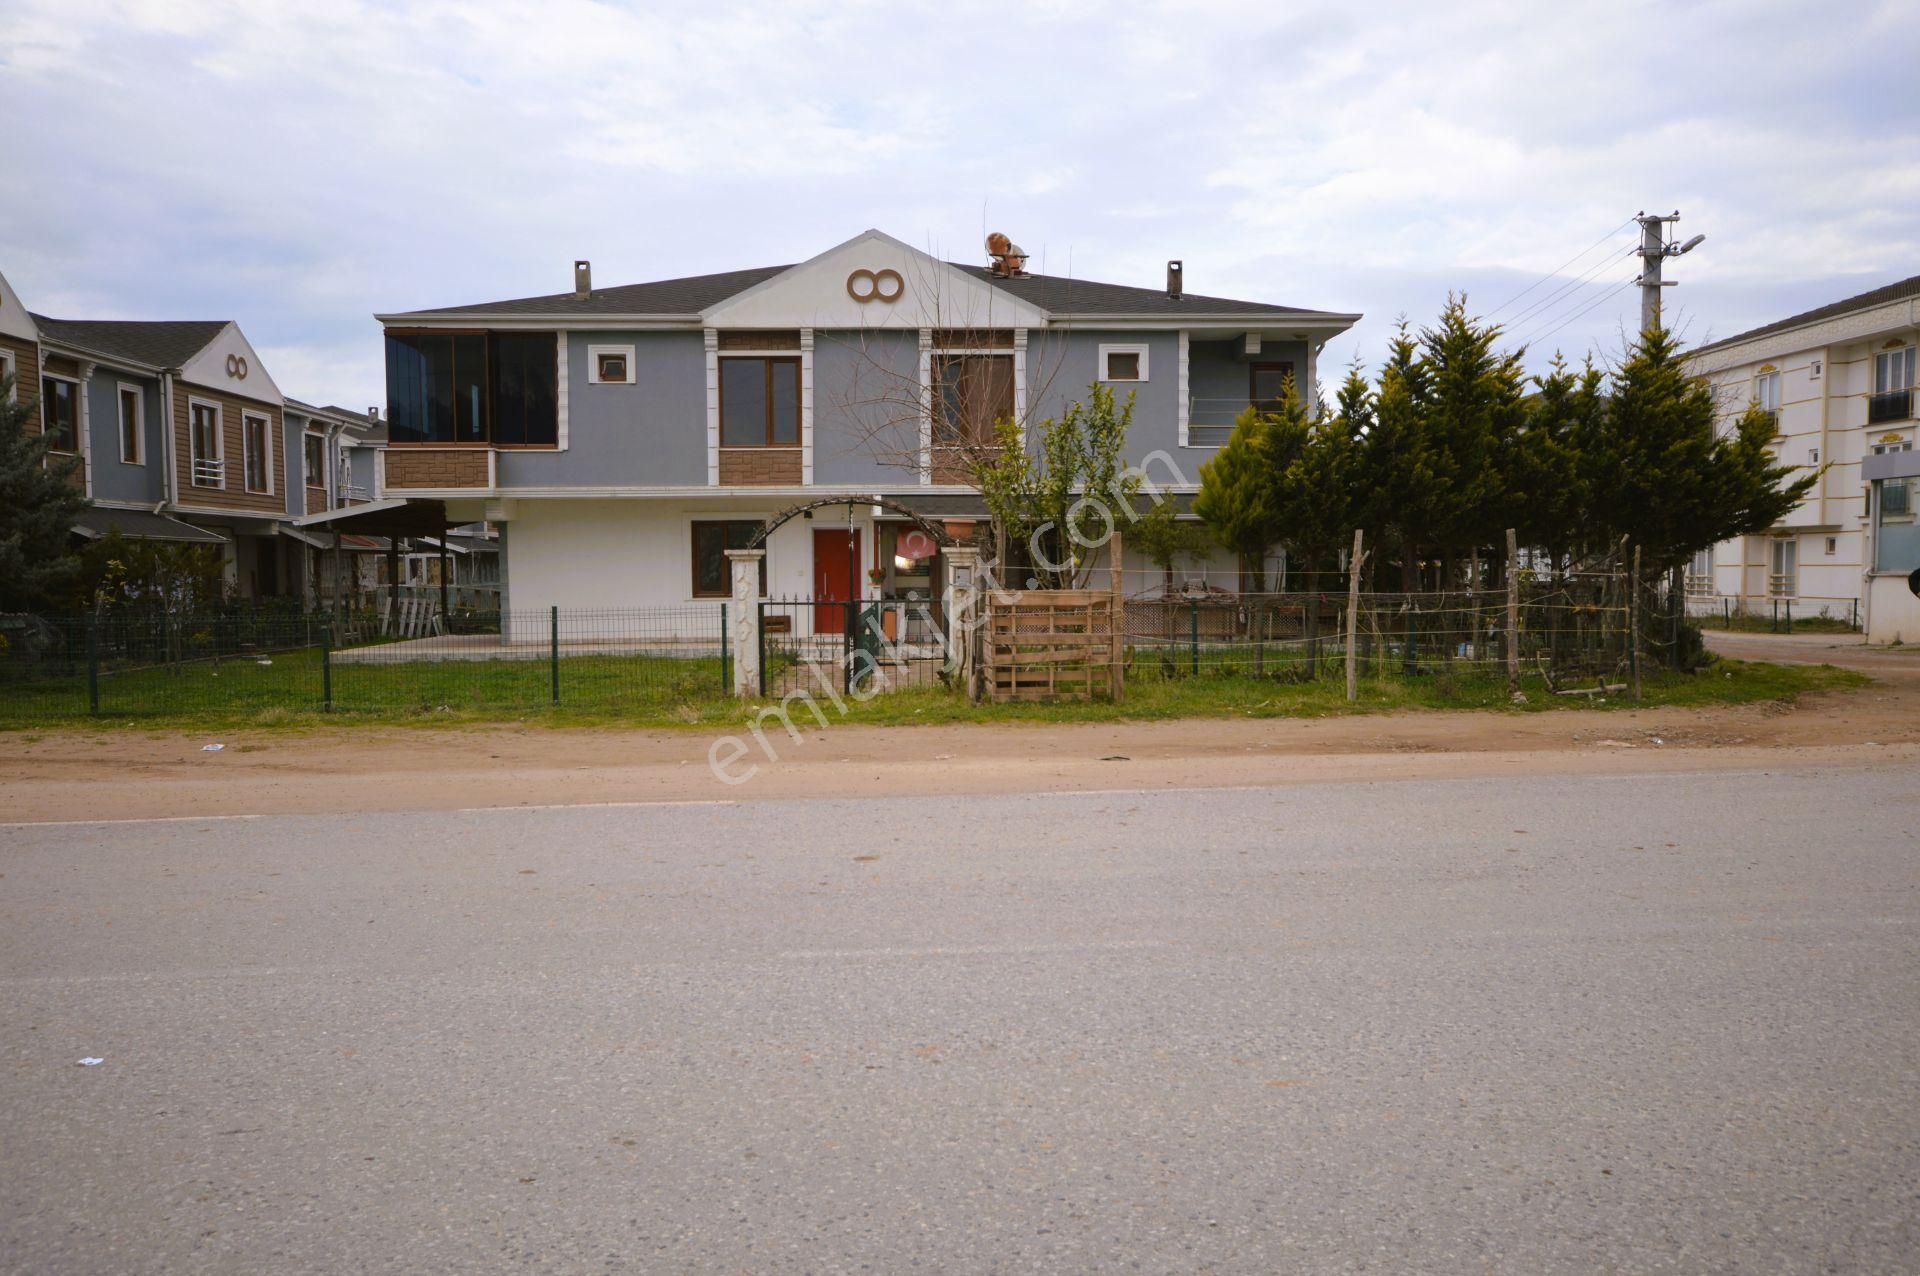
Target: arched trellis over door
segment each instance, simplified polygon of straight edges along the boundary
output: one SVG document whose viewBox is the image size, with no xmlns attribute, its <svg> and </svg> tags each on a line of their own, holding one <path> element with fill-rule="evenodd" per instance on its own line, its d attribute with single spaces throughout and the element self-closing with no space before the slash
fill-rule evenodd
<svg viewBox="0 0 1920 1276">
<path fill-rule="evenodd" d="M 796 505 L 768 519 L 764 527 L 746 546 L 751 549 L 762 548 L 768 536 L 785 522 L 814 510 L 846 506 L 851 510 L 863 506 L 877 506 L 907 519 L 932 538 L 936 545 L 945 548 L 954 544 L 942 526 L 929 521 L 904 503 L 885 496 L 873 495 L 823 497 Z"/>
</svg>

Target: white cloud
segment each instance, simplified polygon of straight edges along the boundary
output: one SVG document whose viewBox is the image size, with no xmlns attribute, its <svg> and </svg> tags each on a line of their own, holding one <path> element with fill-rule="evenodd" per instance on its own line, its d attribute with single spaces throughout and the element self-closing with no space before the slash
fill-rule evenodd
<svg viewBox="0 0 1920 1276">
<path fill-rule="evenodd" d="M 1186 259 L 1190 289 L 1369 314 L 1327 357 L 1377 356 L 1396 313 L 1424 321 L 1452 288 L 1491 309 L 1644 206 L 1679 207 L 1708 243 L 1675 267 L 1668 305 L 1698 333 L 1726 333 L 1920 268 L 1920 96 L 1910 91 L 1920 36 L 1897 2 L 1840 11 L 1814 3 L 1516 5 L 1181 3 L 888 4 L 873 0 L 793 0 L 771 5 L 433 0 L 429 3 L 7 0 L 8 43 L 0 51 L 0 116 L 28 125 L 9 134 L 10 199 L 0 206 L 0 266 L 37 309 L 75 314 L 239 318 L 296 397 L 375 403 L 382 383 L 374 311 L 559 291 L 577 255 L 608 283 L 801 259 L 869 225 L 971 257 L 984 229 L 1006 229 L 1051 270 L 1156 285 L 1168 256 Z M 1610 344 L 1636 303 L 1630 289 L 1550 335 L 1556 345 Z M 1515 325 L 1546 333 L 1610 288 L 1608 271 Z"/>
</svg>

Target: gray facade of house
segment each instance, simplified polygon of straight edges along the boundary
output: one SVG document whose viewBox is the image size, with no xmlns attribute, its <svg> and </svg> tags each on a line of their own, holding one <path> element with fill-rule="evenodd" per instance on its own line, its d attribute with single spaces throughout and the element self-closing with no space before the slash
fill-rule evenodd
<svg viewBox="0 0 1920 1276">
<path fill-rule="evenodd" d="M 1312 396 L 1316 349 L 1358 316 L 1036 275 L 1006 276 L 928 257 L 875 231 L 804 263 L 542 297 L 379 316 L 389 329 L 388 358 L 409 399 L 388 405 L 396 434 L 386 462 L 390 491 L 440 499 L 649 496 L 863 490 L 900 494 L 953 485 L 953 470 L 935 466 L 927 421 L 936 408 L 938 362 L 959 352 L 1010 362 L 1015 408 L 1037 449 L 1043 420 L 1058 417 L 1099 383 L 1133 399 L 1129 460 L 1169 453 L 1192 482 L 1252 397 L 1250 369 L 1258 364 L 1290 364 L 1303 395 Z M 487 341 L 487 378 L 518 332 L 556 335 L 555 424 L 535 443 L 452 425 L 474 390 L 418 389 L 445 361 L 418 343 Z M 802 363 L 803 390 L 779 409 L 811 425 L 750 445 L 720 440 L 722 372 L 731 360 L 767 355 Z M 630 377 L 602 383 L 595 353 L 631 349 Z M 900 293 L 864 296 L 862 281 L 888 260 Z M 1105 366 L 1108 351 L 1125 351 L 1126 363 Z M 975 319 L 970 328 L 944 316 L 964 311 Z"/>
<path fill-rule="evenodd" d="M 1289 363 L 1309 395 L 1317 350 L 1359 316 L 1045 275 L 940 260 L 872 230 L 801 263 L 599 289 L 576 262 L 569 293 L 378 315 L 387 332 L 390 443 L 381 455 L 385 496 L 437 503 L 453 521 L 484 520 L 500 529 L 508 610 L 535 617 L 552 607 L 683 606 L 727 597 L 731 584 L 723 549 L 764 534 L 769 596 L 830 597 L 928 586 L 922 561 L 896 552 L 902 508 L 964 524 L 983 514 L 951 434 L 985 429 L 1001 410 L 1020 418 L 1037 452 L 1043 425 L 1102 384 L 1133 401 L 1126 456 L 1183 501 L 1251 398 L 1256 364 Z M 805 518 L 797 507 L 842 498 L 831 518 Z"/>
<path fill-rule="evenodd" d="M 707 472 L 705 347 L 701 332 L 594 331 L 566 333 L 568 444 L 564 450 L 502 450 L 497 463 L 501 487 L 641 487 L 705 485 Z M 630 346 L 635 354 L 633 384 L 592 384 L 588 375 L 590 346 Z"/>
<path fill-rule="evenodd" d="M 85 384 L 92 492 L 96 501 L 154 504 L 164 498 L 165 456 L 162 426 L 161 396 L 158 379 L 99 364 Z M 137 464 L 122 460 L 120 413 L 120 391 L 123 386 L 137 387 L 142 400 L 141 451 Z"/>
</svg>

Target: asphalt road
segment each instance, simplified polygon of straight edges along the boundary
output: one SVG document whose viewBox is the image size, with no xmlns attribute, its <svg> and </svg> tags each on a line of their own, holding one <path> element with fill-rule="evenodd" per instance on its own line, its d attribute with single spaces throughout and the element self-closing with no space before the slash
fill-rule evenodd
<svg viewBox="0 0 1920 1276">
<path fill-rule="evenodd" d="M 292 817 L 0 828 L 0 1265 L 11 1271 L 1286 1272 L 1913 1272 L 1920 1264 L 1920 781 L 1909 769 L 1353 784 L 1268 789 Z"/>
</svg>

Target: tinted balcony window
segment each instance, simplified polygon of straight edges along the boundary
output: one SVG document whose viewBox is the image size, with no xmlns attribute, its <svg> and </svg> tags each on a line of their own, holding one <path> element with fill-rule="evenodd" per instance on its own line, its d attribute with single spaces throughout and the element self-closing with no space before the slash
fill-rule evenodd
<svg viewBox="0 0 1920 1276">
<path fill-rule="evenodd" d="M 387 343 L 389 434 L 394 443 L 493 444 L 501 446 L 553 446 L 557 441 L 557 374 L 555 336 L 550 333 L 388 334 Z"/>
</svg>

